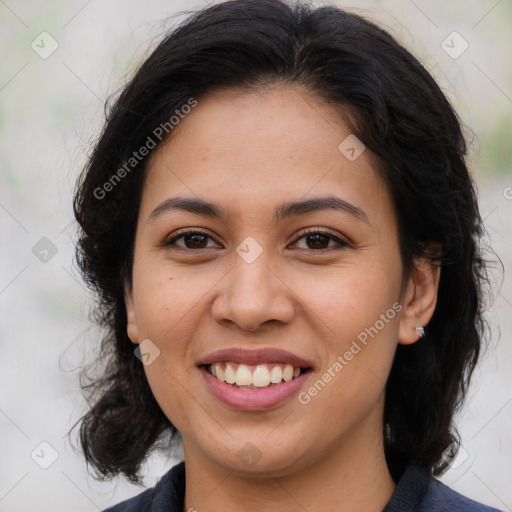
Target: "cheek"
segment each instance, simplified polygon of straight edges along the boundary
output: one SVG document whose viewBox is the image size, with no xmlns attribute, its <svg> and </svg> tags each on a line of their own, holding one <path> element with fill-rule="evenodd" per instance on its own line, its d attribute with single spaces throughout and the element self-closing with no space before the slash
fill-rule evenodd
<svg viewBox="0 0 512 512">
<path fill-rule="evenodd" d="M 318 334 L 318 345 L 325 352 L 325 365 L 315 381 L 311 381 L 300 401 L 311 416 L 324 425 L 331 425 L 335 429 L 342 425 L 356 424 L 380 403 L 397 345 L 398 324 L 397 320 L 400 306 L 396 301 L 396 285 L 378 273 L 374 274 L 368 273 L 347 275 L 321 283 L 317 281 L 304 282 L 303 294 L 310 309 L 311 331 Z"/>
<path fill-rule="evenodd" d="M 156 345 L 158 356 L 153 363 L 144 367 L 145 372 L 156 399 L 166 413 L 170 402 L 174 403 L 178 398 L 179 393 L 169 393 L 168 389 L 179 390 L 187 387 L 187 380 L 186 349 L 193 332 L 195 323 L 194 314 L 194 306 L 198 301 L 196 286 L 187 278 L 187 285 L 179 282 L 179 278 L 168 269 L 147 264 L 144 272 L 134 273 L 134 282 L 135 308 L 138 328 L 141 340 L 148 339 Z"/>
<path fill-rule="evenodd" d="M 138 324 L 143 336 L 163 341 L 167 339 L 173 330 L 183 333 L 199 310 L 202 298 L 206 292 L 214 287 L 216 280 L 212 273 L 206 273 L 198 271 L 186 273 L 164 264 L 156 264 L 148 263 L 145 267 L 145 271 L 134 277 L 134 283 Z"/>
<path fill-rule="evenodd" d="M 336 269 L 330 274 L 310 276 L 302 273 L 294 292 L 301 302 L 307 305 L 306 313 L 311 331 L 317 334 L 319 341 L 318 348 L 323 350 L 327 364 L 319 384 L 320 389 L 325 382 L 330 389 L 319 401 L 334 402 L 353 399 L 356 401 L 365 396 L 372 402 L 381 392 L 390 370 L 397 344 L 399 312 L 402 306 L 397 302 L 400 284 L 398 264 L 391 268 L 374 262 L 370 265 L 354 265 Z"/>
<path fill-rule="evenodd" d="M 187 278 L 185 282 L 180 282 L 180 277 L 168 269 L 148 265 L 152 270 L 140 275 L 135 293 L 137 304 L 137 318 L 141 336 L 154 342 L 158 348 L 159 354 L 152 364 L 144 366 L 147 379 L 156 400 L 165 414 L 178 430 L 187 432 L 187 425 L 193 422 L 193 405 L 188 390 L 193 378 L 192 372 L 196 370 L 188 365 L 187 350 L 197 325 L 198 304 L 201 295 L 194 279 Z"/>
<path fill-rule="evenodd" d="M 317 322 L 316 328 L 324 325 L 331 337 L 338 337 L 345 340 L 350 337 L 355 337 L 366 328 L 372 326 L 386 311 L 390 309 L 398 298 L 400 282 L 396 269 L 384 268 L 376 263 L 368 265 L 361 265 L 355 264 L 341 268 L 332 268 L 329 272 L 315 273 L 298 272 L 294 275 L 288 274 L 288 281 L 297 300 L 308 307 L 303 311 L 305 315 L 310 317 L 312 322 Z M 390 315 L 391 319 L 396 316 L 392 311 Z"/>
</svg>

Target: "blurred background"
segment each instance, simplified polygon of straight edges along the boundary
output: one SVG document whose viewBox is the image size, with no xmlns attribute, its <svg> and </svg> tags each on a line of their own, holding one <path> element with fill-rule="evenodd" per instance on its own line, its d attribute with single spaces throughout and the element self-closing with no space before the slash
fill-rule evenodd
<svg viewBox="0 0 512 512">
<path fill-rule="evenodd" d="M 87 317 L 92 298 L 80 279 L 73 260 L 75 232 L 71 203 L 75 179 L 103 123 L 103 107 L 107 96 L 119 88 L 165 31 L 183 19 L 182 11 L 203 7 L 209 2 L 180 0 L 62 0 L 58 1 L 0 0 L 0 230 L 1 236 L 0 269 L 0 512 L 49 511 L 98 511 L 144 490 L 120 480 L 99 484 L 87 472 L 82 455 L 74 451 L 66 433 L 87 409 L 78 384 L 79 366 L 97 350 L 98 333 Z M 316 5 L 331 3 L 357 11 L 390 31 L 419 58 L 438 81 L 464 122 L 471 145 L 470 165 L 479 191 L 481 212 L 489 231 L 490 242 L 505 266 L 494 265 L 495 293 L 489 300 L 487 318 L 492 328 L 492 342 L 478 369 L 465 407 L 457 418 L 462 442 L 461 451 L 441 480 L 463 494 L 502 510 L 512 511 L 512 281 L 506 270 L 512 269 L 512 2 L 508 0 L 433 1 L 415 0 L 348 1 L 312 2 Z M 153 457 L 147 462 L 145 485 L 152 486 L 181 456 L 177 453 L 171 458 Z"/>
</svg>

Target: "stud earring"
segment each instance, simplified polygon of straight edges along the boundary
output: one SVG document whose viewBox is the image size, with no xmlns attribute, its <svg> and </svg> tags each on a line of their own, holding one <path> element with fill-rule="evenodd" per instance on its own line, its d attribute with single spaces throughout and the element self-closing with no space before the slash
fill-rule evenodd
<svg viewBox="0 0 512 512">
<path fill-rule="evenodd" d="M 421 326 L 417 327 L 416 326 L 416 331 L 420 338 L 424 337 L 425 336 L 425 332 L 423 327 Z"/>
</svg>

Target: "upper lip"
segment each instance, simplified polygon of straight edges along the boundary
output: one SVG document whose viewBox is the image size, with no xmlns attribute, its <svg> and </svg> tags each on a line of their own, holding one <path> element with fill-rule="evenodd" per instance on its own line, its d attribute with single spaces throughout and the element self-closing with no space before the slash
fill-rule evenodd
<svg viewBox="0 0 512 512">
<path fill-rule="evenodd" d="M 290 352 L 284 350 L 273 348 L 246 349 L 238 347 L 226 349 L 216 351 L 205 356 L 197 362 L 197 366 L 206 365 L 217 362 L 227 361 L 250 365 L 270 363 L 290 364 L 295 367 L 308 368 L 313 367 L 312 363 Z"/>
</svg>

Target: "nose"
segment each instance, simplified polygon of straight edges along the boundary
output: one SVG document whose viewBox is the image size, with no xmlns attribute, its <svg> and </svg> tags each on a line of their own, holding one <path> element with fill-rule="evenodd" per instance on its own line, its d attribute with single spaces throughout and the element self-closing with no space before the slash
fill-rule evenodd
<svg viewBox="0 0 512 512">
<path fill-rule="evenodd" d="M 277 322 L 285 324 L 291 322 L 295 314 L 293 294 L 289 283 L 284 282 L 278 271 L 269 267 L 269 261 L 262 254 L 254 261 L 249 263 L 237 255 L 232 269 L 220 283 L 220 290 L 213 303 L 212 312 L 213 317 L 218 323 L 230 326 L 234 324 L 241 329 L 248 331 L 258 331 L 263 325 Z"/>
</svg>

